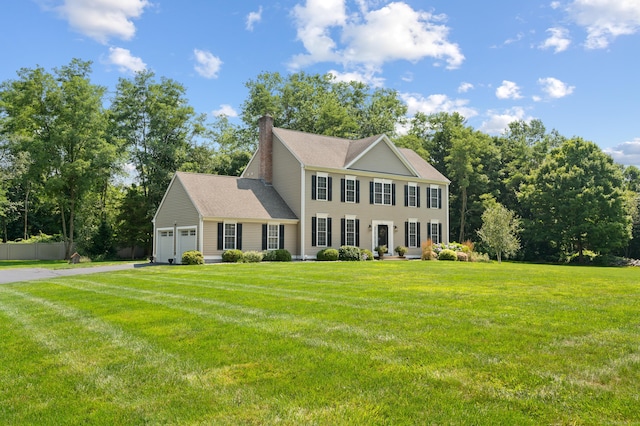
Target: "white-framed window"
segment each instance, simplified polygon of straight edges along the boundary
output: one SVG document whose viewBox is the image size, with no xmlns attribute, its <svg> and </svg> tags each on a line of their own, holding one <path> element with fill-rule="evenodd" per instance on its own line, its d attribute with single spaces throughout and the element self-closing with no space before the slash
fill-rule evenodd
<svg viewBox="0 0 640 426">
<path fill-rule="evenodd" d="M 345 244 L 351 246 L 356 246 L 356 216 L 345 216 Z"/>
<path fill-rule="evenodd" d="M 440 227 L 440 223 L 437 221 L 432 221 L 430 224 L 431 231 L 430 233 L 430 237 L 433 243 L 434 244 L 438 244 L 441 242 Z"/>
<path fill-rule="evenodd" d="M 439 186 L 435 185 L 431 185 L 429 189 L 429 195 L 428 193 L 429 201 L 429 207 L 433 209 L 437 209 L 440 208 L 440 198 L 441 190 Z"/>
<path fill-rule="evenodd" d="M 409 219 L 407 229 L 408 234 L 407 236 L 408 248 L 414 248 L 419 246 L 418 235 L 418 223 L 417 219 Z"/>
<path fill-rule="evenodd" d="M 328 216 L 323 214 L 318 214 L 316 217 L 316 245 L 319 247 L 326 247 L 328 239 Z"/>
<path fill-rule="evenodd" d="M 163 237 L 173 237 L 173 231 L 160 231 L 160 236 Z"/>
<path fill-rule="evenodd" d="M 414 183 L 408 183 L 407 188 L 407 205 L 410 207 L 417 207 L 417 203 L 418 193 L 417 185 Z"/>
<path fill-rule="evenodd" d="M 384 179 L 374 179 L 373 188 L 373 198 L 374 204 L 385 205 L 392 205 L 392 181 Z"/>
<path fill-rule="evenodd" d="M 328 174 L 324 173 L 316 173 L 316 199 L 326 201 L 328 200 Z"/>
<path fill-rule="evenodd" d="M 353 176 L 345 176 L 345 202 L 350 203 L 356 203 L 356 178 Z"/>
<path fill-rule="evenodd" d="M 280 228 L 279 224 L 267 224 L 267 250 L 275 250 L 279 249 L 279 244 L 280 236 L 279 234 Z"/>
<path fill-rule="evenodd" d="M 224 222 L 224 237 L 223 241 L 224 241 L 223 249 L 226 250 L 236 249 L 237 233 L 237 224 L 233 222 Z"/>
</svg>

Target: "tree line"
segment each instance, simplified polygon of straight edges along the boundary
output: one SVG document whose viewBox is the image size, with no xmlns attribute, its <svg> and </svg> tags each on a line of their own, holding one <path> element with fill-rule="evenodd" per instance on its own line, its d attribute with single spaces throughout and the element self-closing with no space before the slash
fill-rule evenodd
<svg viewBox="0 0 640 426">
<path fill-rule="evenodd" d="M 514 121 L 501 136 L 490 136 L 467 125 L 465 118 L 457 113 L 416 114 L 407 118 L 407 107 L 394 90 L 371 87 L 361 82 L 338 82 L 332 75 L 263 73 L 245 83 L 248 93 L 241 109 L 241 122 L 236 125 L 223 116 L 208 122 L 206 115 L 197 114 L 186 99 L 186 89 L 179 82 L 144 71 L 120 80 L 113 92 L 91 82 L 91 63 L 76 58 L 67 65 L 48 71 L 40 67 L 19 69 L 17 78 L 0 83 L 0 215 L 2 242 L 33 238 L 40 234 L 54 234 L 67 243 L 68 251 L 75 243 L 85 254 L 110 257 L 115 247 L 143 247 L 149 253 L 152 242 L 152 219 L 175 170 L 239 176 L 257 145 L 257 121 L 266 111 L 272 115 L 276 127 L 353 139 L 386 133 L 397 146 L 413 149 L 451 180 L 450 203 L 451 240 L 480 242 L 483 213 L 499 204 L 514 215 L 521 227 L 522 248 L 517 255 L 520 259 L 556 261 L 586 251 L 640 258 L 640 169 L 616 164 L 595 144 L 577 137 L 566 138 L 554 130 L 548 132 L 540 120 Z"/>
</svg>

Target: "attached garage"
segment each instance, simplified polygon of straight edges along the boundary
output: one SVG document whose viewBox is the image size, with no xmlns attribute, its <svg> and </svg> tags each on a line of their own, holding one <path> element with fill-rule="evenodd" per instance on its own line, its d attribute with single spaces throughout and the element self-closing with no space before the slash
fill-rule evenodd
<svg viewBox="0 0 640 426">
<path fill-rule="evenodd" d="M 176 242 L 176 262 L 181 263 L 182 256 L 184 252 L 198 249 L 197 248 L 197 234 L 195 226 L 194 228 L 184 229 L 179 229 Z"/>
<path fill-rule="evenodd" d="M 161 229 L 157 231 L 156 240 L 156 261 L 162 263 L 167 263 L 169 259 L 173 259 L 174 255 L 174 230 L 163 230 Z"/>
</svg>

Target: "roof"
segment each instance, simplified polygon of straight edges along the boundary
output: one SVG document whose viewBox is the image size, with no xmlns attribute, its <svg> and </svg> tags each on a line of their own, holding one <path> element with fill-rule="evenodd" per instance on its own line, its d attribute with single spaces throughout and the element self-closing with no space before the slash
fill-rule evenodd
<svg viewBox="0 0 640 426">
<path fill-rule="evenodd" d="M 273 132 L 289 149 L 296 158 L 305 166 L 335 169 L 347 169 L 350 164 L 369 149 L 379 143 L 387 143 L 391 149 L 419 178 L 441 182 L 450 182 L 447 178 L 411 149 L 398 148 L 384 135 L 378 135 L 358 140 L 351 140 L 342 138 L 312 134 L 303 132 L 279 128 L 273 128 Z"/>
<path fill-rule="evenodd" d="M 297 220 L 296 216 L 273 187 L 265 184 L 261 180 L 226 176 L 181 172 L 176 172 L 176 177 L 182 184 L 202 218 L 228 218 L 251 219 L 274 219 Z"/>
</svg>

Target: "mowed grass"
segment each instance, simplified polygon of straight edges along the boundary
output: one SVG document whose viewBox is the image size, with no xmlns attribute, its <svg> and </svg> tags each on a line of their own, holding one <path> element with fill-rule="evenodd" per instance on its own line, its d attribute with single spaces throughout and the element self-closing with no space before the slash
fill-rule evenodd
<svg viewBox="0 0 640 426">
<path fill-rule="evenodd" d="M 354 263 L 278 263 L 158 267 L 0 286 L 0 423 L 7 424 L 431 424 L 640 424 L 640 269 L 589 268 L 558 266 L 385 261 Z"/>
</svg>

